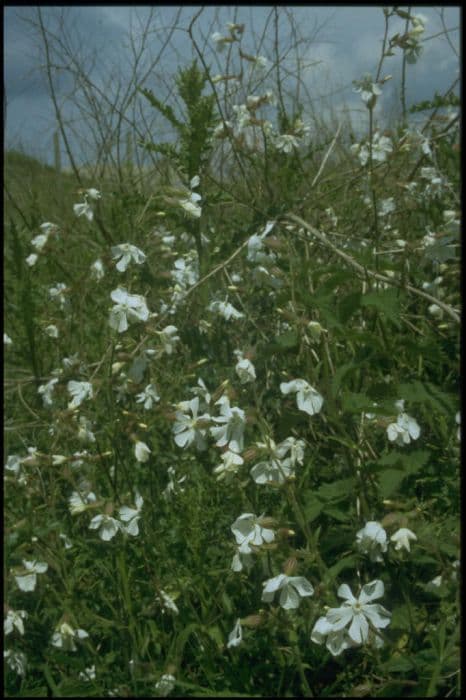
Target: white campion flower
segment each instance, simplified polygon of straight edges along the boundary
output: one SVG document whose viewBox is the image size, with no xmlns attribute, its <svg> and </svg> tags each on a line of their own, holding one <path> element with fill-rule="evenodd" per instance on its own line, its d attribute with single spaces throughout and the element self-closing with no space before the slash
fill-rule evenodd
<svg viewBox="0 0 466 700">
<path fill-rule="evenodd" d="M 92 424 L 85 416 L 79 415 L 77 438 L 82 442 L 94 443 L 96 440 L 94 433 L 92 431 Z"/>
<path fill-rule="evenodd" d="M 188 447 L 194 442 L 197 449 L 201 450 L 205 449 L 206 445 L 205 437 L 207 432 L 207 424 L 211 419 L 210 415 L 206 413 L 199 415 L 199 398 L 197 395 L 195 398 L 184 403 L 183 409 L 175 412 L 176 421 L 173 427 L 174 440 L 177 445 L 182 448 Z M 192 417 L 187 413 L 183 413 L 182 410 L 191 411 Z"/>
<path fill-rule="evenodd" d="M 93 492 L 88 492 L 78 493 L 77 491 L 73 491 L 71 495 L 68 499 L 69 508 L 71 515 L 75 515 L 85 511 L 90 506 L 96 502 L 97 498 Z"/>
<path fill-rule="evenodd" d="M 174 601 L 172 597 L 163 590 L 160 590 L 159 601 L 162 606 L 162 614 L 167 610 L 178 616 L 179 610 Z"/>
<path fill-rule="evenodd" d="M 228 639 L 227 648 L 236 647 L 240 645 L 242 641 L 243 637 L 241 624 L 241 620 L 242 619 L 238 618 L 232 630 L 229 635 Z"/>
<path fill-rule="evenodd" d="M 136 402 L 143 404 L 145 410 L 150 410 L 155 402 L 161 401 L 159 396 L 155 385 L 151 383 L 152 384 L 147 385 L 143 391 L 136 396 Z"/>
<path fill-rule="evenodd" d="M 13 343 L 13 342 L 9 335 L 4 332 L 3 336 L 3 340 L 4 346 L 7 345 L 12 345 Z"/>
<path fill-rule="evenodd" d="M 55 383 L 56 385 L 59 379 L 54 378 L 45 384 L 41 384 L 37 390 L 37 393 L 42 395 L 42 400 L 45 406 L 52 406 L 53 402 L 52 395 L 55 388 Z"/>
<path fill-rule="evenodd" d="M 276 137 L 273 144 L 277 151 L 287 154 L 292 153 L 293 149 L 299 147 L 299 143 L 297 139 L 294 135 L 290 134 L 283 134 Z"/>
<path fill-rule="evenodd" d="M 233 318 L 236 319 L 244 317 L 244 314 L 240 312 L 228 302 L 214 301 L 209 305 L 208 309 L 213 312 L 217 313 L 223 317 L 224 319 L 228 321 Z"/>
<path fill-rule="evenodd" d="M 168 483 L 163 492 L 163 495 L 167 500 L 171 498 L 171 496 L 177 492 L 183 493 L 185 488 L 180 485 L 186 480 L 186 475 L 180 478 L 175 481 L 176 473 L 174 467 L 168 467 L 167 471 L 169 479 Z"/>
<path fill-rule="evenodd" d="M 228 445 L 230 449 L 237 452 L 242 452 L 244 445 L 244 432 L 246 420 L 244 411 L 238 407 L 231 407 L 227 397 L 223 397 L 216 402 L 216 405 L 220 405 L 220 416 L 213 417 L 214 422 L 222 424 L 218 427 L 214 427 L 210 428 L 210 432 L 216 441 L 217 447 L 223 447 Z"/>
<path fill-rule="evenodd" d="M 24 627 L 23 620 L 27 618 L 28 614 L 25 610 L 17 610 L 9 609 L 6 617 L 4 620 L 4 632 L 5 636 L 10 634 L 15 629 L 22 635 L 24 635 Z"/>
<path fill-rule="evenodd" d="M 202 210 L 201 206 L 198 203 L 202 198 L 200 194 L 192 191 L 189 192 L 187 197 L 184 197 L 179 200 L 179 203 L 186 212 L 195 218 L 199 218 L 201 216 Z M 195 176 L 191 179 L 190 184 L 191 190 L 200 185 L 200 181 L 199 176 Z"/>
<path fill-rule="evenodd" d="M 400 528 L 390 537 L 390 541 L 395 542 L 395 550 L 400 550 L 403 548 L 410 552 L 410 540 L 417 540 L 417 536 L 412 531 L 407 528 Z"/>
<path fill-rule="evenodd" d="M 378 84 L 373 82 L 371 75 L 367 74 L 361 81 L 353 81 L 354 86 L 353 91 L 357 93 L 360 93 L 362 101 L 368 106 L 373 107 L 378 96 L 382 95 L 382 92 Z"/>
<path fill-rule="evenodd" d="M 142 497 L 139 493 L 135 493 L 135 508 L 131 508 L 127 506 L 120 507 L 119 514 L 120 519 L 125 523 L 120 527 L 123 531 L 132 536 L 137 536 L 139 533 L 139 529 L 138 522 L 141 516 L 142 507 L 144 502 Z"/>
<path fill-rule="evenodd" d="M 73 205 L 73 212 L 77 217 L 84 216 L 88 219 L 89 223 L 93 221 L 94 215 L 92 208 L 89 203 L 86 201 L 81 203 L 77 203 Z"/>
<path fill-rule="evenodd" d="M 169 355 L 172 354 L 175 346 L 180 340 L 177 327 L 173 325 L 167 325 L 163 330 L 156 332 L 159 334 L 161 343 L 162 343 L 164 352 Z"/>
<path fill-rule="evenodd" d="M 303 440 L 292 437 L 289 437 L 277 445 L 276 452 L 277 457 L 282 461 L 282 465 L 294 467 L 297 463 L 301 465 L 303 464 L 305 443 Z"/>
<path fill-rule="evenodd" d="M 284 382 L 280 384 L 280 389 L 283 394 L 286 395 L 292 392 L 296 392 L 296 396 L 298 409 L 303 411 L 312 416 L 321 410 L 323 403 L 323 397 L 303 379 L 298 379 L 288 382 Z"/>
<path fill-rule="evenodd" d="M 65 533 L 59 533 L 59 536 L 62 541 L 64 546 L 66 550 L 70 549 L 73 547 L 73 543 Z"/>
<path fill-rule="evenodd" d="M 48 240 L 48 235 L 42 234 L 40 234 L 36 236 L 31 240 L 31 245 L 35 248 L 37 252 L 41 252 Z"/>
<path fill-rule="evenodd" d="M 256 377 L 255 368 L 251 361 L 244 357 L 243 353 L 239 350 L 235 350 L 234 353 L 238 360 L 235 366 L 235 370 L 237 374 L 240 379 L 241 384 L 245 384 L 250 382 L 255 381 Z"/>
<path fill-rule="evenodd" d="M 155 692 L 157 697 L 165 697 L 169 695 L 174 688 L 176 684 L 176 678 L 171 674 L 163 674 L 159 680 L 155 685 Z"/>
<path fill-rule="evenodd" d="M 244 462 L 243 458 L 237 452 L 228 449 L 220 455 L 223 463 L 214 468 L 213 473 L 217 475 L 217 480 L 221 480 L 234 474 L 238 473 L 239 468 Z"/>
<path fill-rule="evenodd" d="M 262 595 L 261 600 L 265 602 L 272 602 L 276 592 L 281 591 L 279 600 L 280 606 L 286 609 L 295 609 L 299 607 L 302 597 L 310 596 L 314 594 L 314 589 L 312 585 L 305 577 L 299 576 L 288 576 L 283 573 L 262 583 L 264 589 Z"/>
<path fill-rule="evenodd" d="M 233 557 L 230 568 L 236 573 L 242 571 L 244 567 L 248 571 L 252 568 L 253 564 L 253 558 L 252 553 L 241 552 L 238 547 L 237 551 Z"/>
<path fill-rule="evenodd" d="M 37 579 L 37 574 L 41 574 L 46 572 L 48 568 L 48 563 L 43 562 L 23 560 L 24 569 L 16 572 L 15 575 L 15 579 L 18 586 L 23 592 L 30 592 L 35 590 Z"/>
<path fill-rule="evenodd" d="M 84 400 L 88 398 L 91 399 L 93 398 L 93 388 L 91 383 L 87 382 L 82 382 L 70 380 L 67 385 L 67 389 L 72 397 L 72 401 L 68 403 L 68 409 L 73 409 L 79 407 Z"/>
<path fill-rule="evenodd" d="M 387 551 L 387 534 L 381 524 L 375 521 L 368 521 L 362 529 L 357 532 L 356 539 L 357 545 L 361 552 L 368 555 L 372 562 L 383 562 L 383 558 L 380 554 Z"/>
<path fill-rule="evenodd" d="M 277 454 L 277 446 L 273 440 L 269 439 L 268 444 L 261 443 L 257 443 L 260 448 L 266 448 L 269 454 L 269 458 L 254 465 L 250 471 L 251 476 L 256 484 L 266 484 L 270 483 L 277 484 L 282 484 L 287 479 L 294 475 L 294 467 L 289 463 L 285 466 Z"/>
<path fill-rule="evenodd" d="M 257 547 L 263 544 L 272 542 L 275 538 L 275 534 L 273 530 L 263 526 L 263 516 L 258 517 L 250 513 L 244 513 L 235 520 L 231 527 L 231 530 L 235 537 L 238 547 L 239 554 L 250 554 L 254 552 L 253 546 Z"/>
<path fill-rule="evenodd" d="M 50 299 L 58 301 L 61 308 L 64 308 L 67 300 L 66 298 L 65 291 L 68 289 L 64 283 L 57 283 L 56 285 L 49 288 L 48 291 Z"/>
<path fill-rule="evenodd" d="M 78 674 L 78 678 L 81 680 L 86 681 L 90 681 L 95 680 L 96 676 L 95 667 L 95 665 L 93 665 L 87 668 L 86 668 Z"/>
<path fill-rule="evenodd" d="M 39 228 L 42 230 L 43 234 L 47 235 L 58 232 L 59 228 L 58 225 L 51 222 L 45 222 L 41 224 Z"/>
<path fill-rule="evenodd" d="M 182 289 L 186 289 L 196 283 L 199 280 L 198 259 L 191 254 L 189 254 L 184 257 L 177 258 L 174 262 L 174 270 L 172 270 L 170 274 L 173 279 L 179 284 Z"/>
<path fill-rule="evenodd" d="M 31 253 L 30 255 L 26 257 L 25 261 L 28 266 L 31 267 L 35 265 L 38 259 L 38 255 L 34 253 Z"/>
<path fill-rule="evenodd" d="M 139 265 L 144 263 L 146 259 L 146 255 L 137 247 L 129 243 L 123 243 L 112 247 L 111 250 L 112 256 L 114 260 L 119 260 L 116 265 L 116 269 L 121 272 L 125 271 L 132 260 Z"/>
<path fill-rule="evenodd" d="M 81 640 L 90 636 L 84 629 L 75 629 L 66 622 L 62 622 L 56 627 L 51 640 L 52 645 L 65 651 L 71 651 L 73 652 L 77 650 L 75 640 Z"/>
<path fill-rule="evenodd" d="M 118 532 L 122 528 L 122 524 L 117 520 L 111 516 L 106 514 L 97 514 L 91 519 L 88 529 L 99 530 L 99 537 L 104 541 L 110 541 Z"/>
<path fill-rule="evenodd" d="M 14 473 L 15 477 L 18 477 L 21 471 L 22 467 L 23 459 L 18 455 L 10 455 L 7 457 L 7 461 L 4 466 L 5 469 Z"/>
<path fill-rule="evenodd" d="M 94 200 L 98 200 L 101 199 L 101 192 L 94 188 L 89 188 L 84 191 L 84 194 Z"/>
<path fill-rule="evenodd" d="M 115 305 L 110 311 L 109 324 L 113 329 L 121 333 L 128 329 L 128 321 L 147 321 L 149 317 L 149 312 L 145 298 L 141 295 L 133 294 L 129 294 L 125 288 L 119 287 L 111 292 L 111 297 Z"/>
<path fill-rule="evenodd" d="M 332 654 L 334 656 L 336 656 L 346 649 L 357 646 L 357 644 L 351 640 L 346 629 L 335 631 L 326 616 L 320 616 L 316 622 L 311 633 L 311 640 L 318 645 L 325 643 L 327 648 Z"/>
<path fill-rule="evenodd" d="M 379 604 L 372 604 L 372 601 L 384 596 L 384 583 L 380 580 L 375 580 L 363 586 L 358 598 L 355 598 L 347 584 L 342 584 L 336 594 L 345 601 L 340 608 L 330 608 L 327 612 L 325 617 L 332 627 L 332 631 L 336 632 L 346 629 L 351 640 L 357 644 L 364 644 L 371 640 L 368 632 L 384 628 L 390 624 L 391 613 Z"/>
<path fill-rule="evenodd" d="M 411 440 L 415 440 L 419 438 L 421 430 L 416 420 L 406 413 L 403 412 L 398 415 L 396 422 L 389 424 L 386 430 L 388 439 L 393 442 L 401 446 L 408 444 L 410 444 Z"/>
<path fill-rule="evenodd" d="M 3 651 L 4 658 L 9 668 L 17 674 L 23 677 L 26 675 L 27 659 L 24 653 L 22 652 L 8 649 Z"/>
<path fill-rule="evenodd" d="M 58 338 L 59 336 L 59 332 L 57 326 L 56 326 L 52 324 L 44 328 L 44 331 L 49 337 L 54 338 Z"/>
<path fill-rule="evenodd" d="M 105 273 L 103 264 L 101 259 L 97 259 L 91 266 L 90 268 L 91 272 L 91 277 L 97 281 L 99 281 L 104 277 Z"/>
<path fill-rule="evenodd" d="M 147 444 L 142 441 L 136 440 L 134 449 L 136 460 L 141 463 L 147 462 L 151 453 L 151 451 Z"/>
</svg>

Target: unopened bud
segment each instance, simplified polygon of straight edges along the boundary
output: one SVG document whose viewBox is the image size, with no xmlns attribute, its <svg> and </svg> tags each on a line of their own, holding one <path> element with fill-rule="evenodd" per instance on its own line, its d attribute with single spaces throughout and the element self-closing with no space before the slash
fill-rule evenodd
<svg viewBox="0 0 466 700">
<path fill-rule="evenodd" d="M 277 536 L 284 539 L 286 538 L 295 536 L 295 531 L 291 529 L 287 528 L 280 528 L 277 532 Z"/>
<path fill-rule="evenodd" d="M 284 574 L 287 576 L 292 576 L 296 572 L 298 564 L 296 559 L 295 557 L 291 557 L 285 562 L 284 567 Z"/>
<path fill-rule="evenodd" d="M 262 624 L 264 620 L 262 615 L 258 614 L 253 614 L 241 619 L 241 625 L 245 627 L 252 628 L 257 628 Z"/>
</svg>

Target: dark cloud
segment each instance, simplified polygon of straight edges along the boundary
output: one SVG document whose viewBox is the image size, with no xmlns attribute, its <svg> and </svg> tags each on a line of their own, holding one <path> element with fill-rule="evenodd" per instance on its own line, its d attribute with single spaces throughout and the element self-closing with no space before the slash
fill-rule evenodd
<svg viewBox="0 0 466 700">
<path fill-rule="evenodd" d="M 119 83 L 125 88 L 132 59 L 128 33 L 131 27 L 136 43 L 151 12 L 152 22 L 144 66 L 156 56 L 176 19 L 177 27 L 160 63 L 144 82 L 149 86 L 164 86 L 166 96 L 173 88 L 172 75 L 195 54 L 186 30 L 191 19 L 199 10 L 198 6 L 102 6 L 41 6 L 44 27 L 56 38 L 51 44 L 62 42 L 71 47 L 72 56 L 76 57 L 95 83 L 108 92 Z M 375 73 L 379 57 L 384 24 L 381 8 L 374 6 L 304 6 L 283 7 L 279 11 L 279 35 L 284 45 L 295 40 L 289 19 L 292 14 L 295 25 L 305 40 L 300 49 L 310 67 L 303 69 L 302 77 L 316 109 L 340 110 L 347 106 L 357 118 L 366 116 L 359 97 L 352 91 L 352 81 L 361 78 L 364 73 Z M 54 114 L 41 64 L 43 55 L 38 27 L 38 7 L 10 7 L 4 10 L 4 82 L 8 106 L 6 130 L 6 145 L 20 137 L 25 145 L 45 142 L 44 133 L 53 129 Z M 274 13 L 272 6 L 227 6 L 206 6 L 195 23 L 194 34 L 208 63 L 215 72 L 224 59 L 213 50 L 211 36 L 213 31 L 226 32 L 226 22 L 245 23 L 246 48 L 272 58 L 275 38 Z M 431 98 L 435 91 L 444 92 L 457 76 L 459 61 L 443 35 L 424 43 L 424 54 L 416 65 L 409 66 L 407 75 L 408 103 Z M 378 106 L 380 116 L 399 103 L 401 61 L 399 56 L 385 60 L 383 75 L 392 74 L 394 78 L 387 84 Z M 426 37 L 443 32 L 438 9 L 416 6 L 414 12 L 427 17 Z M 71 72 L 56 72 L 58 94 L 61 101 L 78 88 Z M 459 7 L 445 7 L 443 12 L 447 28 L 459 26 Z M 52 50 L 52 62 L 70 68 L 70 58 Z M 459 46 L 459 31 L 449 34 L 453 44 Z"/>
</svg>

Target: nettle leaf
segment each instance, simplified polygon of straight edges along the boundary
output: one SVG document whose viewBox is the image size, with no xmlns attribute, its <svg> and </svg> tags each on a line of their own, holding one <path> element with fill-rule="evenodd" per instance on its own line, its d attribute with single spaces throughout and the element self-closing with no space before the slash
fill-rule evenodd
<svg viewBox="0 0 466 700">
<path fill-rule="evenodd" d="M 339 508 L 333 505 L 325 505 L 322 512 L 326 515 L 335 520 L 339 522 L 345 522 L 350 518 L 349 513 L 343 511 Z"/>
<path fill-rule="evenodd" d="M 360 292 L 354 292 L 344 297 L 339 303 L 338 306 L 339 318 L 341 323 L 346 323 L 353 314 L 361 307 L 361 303 L 362 295 Z"/>
<path fill-rule="evenodd" d="M 380 493 L 385 499 L 395 493 L 403 480 L 406 476 L 402 470 L 386 469 L 379 477 L 379 487 Z"/>
<path fill-rule="evenodd" d="M 368 293 L 363 296 L 361 300 L 361 306 L 368 306 L 373 307 L 384 314 L 386 317 L 398 326 L 399 326 L 399 318 L 401 310 L 401 305 L 406 296 L 398 289 L 389 288 L 384 290 L 374 291 Z"/>
<path fill-rule="evenodd" d="M 427 404 L 441 413 L 446 413 L 450 414 L 452 411 L 452 403 L 456 398 L 454 395 L 443 392 L 431 383 L 423 383 L 417 380 L 410 383 L 403 383 L 398 386 L 398 392 L 399 396 L 408 402 L 415 403 Z"/>
<path fill-rule="evenodd" d="M 355 484 L 355 477 L 349 477 L 351 478 L 342 479 L 329 483 L 322 484 L 319 488 L 316 493 L 319 498 L 325 501 L 330 501 L 334 500 L 337 501 L 346 498 L 349 494 L 354 492 Z"/>
<path fill-rule="evenodd" d="M 309 523 L 315 520 L 321 513 L 325 504 L 313 493 L 308 493 L 304 495 L 304 511 L 306 518 Z"/>
</svg>

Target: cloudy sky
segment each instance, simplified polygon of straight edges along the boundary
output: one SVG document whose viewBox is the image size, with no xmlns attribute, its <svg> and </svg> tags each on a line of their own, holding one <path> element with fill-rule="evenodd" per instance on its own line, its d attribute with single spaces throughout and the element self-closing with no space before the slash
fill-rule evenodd
<svg viewBox="0 0 466 700">
<path fill-rule="evenodd" d="M 187 32 L 191 19 L 201 10 L 200 6 L 42 6 L 40 18 L 37 6 L 9 6 L 4 9 L 4 75 L 6 115 L 5 146 L 20 149 L 53 163 L 53 134 L 56 122 L 46 76 L 43 31 L 48 39 L 49 58 L 59 106 L 67 121 L 71 146 L 78 162 L 92 149 L 93 138 L 86 139 L 84 123 L 96 134 L 97 125 L 91 120 L 99 107 L 108 112 L 112 99 L 118 105 L 125 104 L 127 120 L 144 123 L 143 97 L 125 102 L 125 90 L 131 83 L 130 76 L 137 60 L 137 80 L 171 103 L 174 88 L 173 75 L 196 54 Z M 315 113 L 340 115 L 345 109 L 356 122 L 367 119 L 367 113 L 358 95 L 354 93 L 352 81 L 367 73 L 376 74 L 384 30 L 384 18 L 381 6 L 310 6 L 280 6 L 277 30 L 281 53 L 299 40 L 298 50 L 301 61 L 301 99 Z M 422 55 L 416 64 L 408 66 L 406 78 L 408 104 L 432 98 L 435 92 L 445 92 L 459 76 L 459 44 L 460 6 L 436 7 L 418 5 L 413 11 L 426 19 Z M 272 6 L 205 6 L 194 26 L 194 36 L 214 74 L 222 73 L 226 52 L 218 54 L 210 37 L 215 30 L 226 35 L 226 22 L 245 23 L 243 49 L 274 61 L 275 24 Z M 396 55 L 385 59 L 381 76 L 392 75 L 378 103 L 376 115 L 381 122 L 398 109 L 401 65 L 399 48 Z M 283 69 L 295 72 L 297 51 L 292 49 L 282 60 Z M 392 18 L 388 36 L 404 32 L 404 19 Z M 94 92 L 85 94 L 82 78 L 83 73 L 92 81 Z M 114 116 L 108 118 L 108 134 L 115 125 Z M 102 116 L 100 128 L 104 131 L 107 117 Z M 138 56 L 145 32 L 144 52 Z"/>
</svg>

